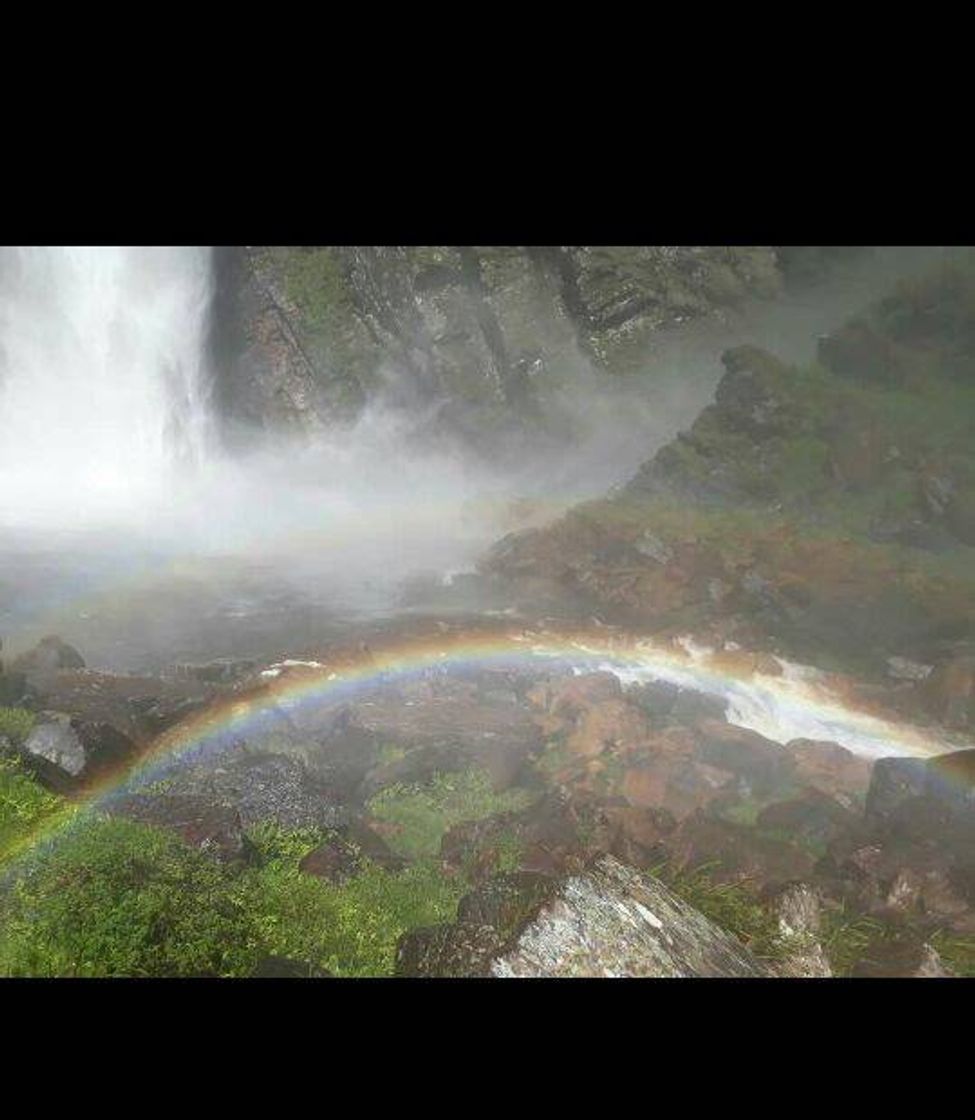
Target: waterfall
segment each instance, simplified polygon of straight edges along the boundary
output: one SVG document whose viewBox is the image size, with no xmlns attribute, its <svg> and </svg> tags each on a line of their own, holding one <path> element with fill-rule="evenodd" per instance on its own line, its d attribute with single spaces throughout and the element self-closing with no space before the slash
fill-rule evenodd
<svg viewBox="0 0 975 1120">
<path fill-rule="evenodd" d="M 154 506 L 164 502 L 174 479 L 182 477 L 206 456 L 210 439 L 205 344 L 211 288 L 209 247 L 34 247 L 0 249 L 0 525 L 66 527 L 150 515 Z"/>
</svg>

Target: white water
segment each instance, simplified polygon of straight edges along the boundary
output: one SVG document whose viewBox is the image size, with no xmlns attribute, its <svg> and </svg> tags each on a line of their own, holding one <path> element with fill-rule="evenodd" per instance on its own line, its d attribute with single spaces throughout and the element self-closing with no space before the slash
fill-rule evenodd
<svg viewBox="0 0 975 1120">
<path fill-rule="evenodd" d="M 24 527 L 92 527 L 107 521 L 137 520 L 162 501 L 175 476 L 188 470 L 206 453 L 208 438 L 207 379 L 203 361 L 210 296 L 210 249 L 195 247 L 36 247 L 3 249 L 0 300 L 0 524 Z"/>
<path fill-rule="evenodd" d="M 854 753 L 870 758 L 908 754 L 930 756 L 958 747 L 931 730 L 889 720 L 852 707 L 830 689 L 827 676 L 815 668 L 776 658 L 783 672 L 780 676 L 755 674 L 750 680 L 735 678 L 710 666 L 711 651 L 685 637 L 680 656 L 645 642 L 623 656 L 599 659 L 598 654 L 592 667 L 614 673 L 625 685 L 660 681 L 703 693 L 723 701 L 728 722 L 782 744 L 799 739 L 838 742 Z M 591 654 L 597 652 L 579 643 L 577 647 Z"/>
</svg>

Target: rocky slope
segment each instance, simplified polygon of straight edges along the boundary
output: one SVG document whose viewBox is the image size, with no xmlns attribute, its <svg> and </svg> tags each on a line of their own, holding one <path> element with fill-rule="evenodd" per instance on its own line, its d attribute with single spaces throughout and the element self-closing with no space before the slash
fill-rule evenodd
<svg viewBox="0 0 975 1120">
<path fill-rule="evenodd" d="M 913 710 L 960 728 L 971 725 L 974 710 L 975 594 L 972 512 L 975 504 L 975 347 L 975 273 L 969 268 L 946 268 L 898 290 L 819 343 L 819 364 L 799 369 L 754 346 L 728 351 L 714 400 L 689 429 L 659 451 L 620 494 L 579 507 L 549 527 L 516 534 L 499 543 L 482 567 L 488 578 L 508 585 L 520 602 L 543 601 L 646 629 L 696 632 L 712 642 L 782 652 L 824 667 L 845 667 L 878 681 L 904 682 L 905 701 Z"/>
<path fill-rule="evenodd" d="M 975 966 L 975 773 L 968 750 L 931 761 L 894 757 L 871 762 L 834 743 L 798 740 L 782 745 L 728 722 L 720 700 L 659 682 L 625 686 L 611 673 L 572 674 L 567 668 L 536 666 L 505 670 L 447 665 L 378 681 L 353 697 L 300 706 L 277 702 L 258 666 L 205 682 L 205 694 L 177 696 L 174 683 L 49 667 L 22 700 L 37 710 L 32 722 L 7 719 L 2 749 L 46 785 L 71 797 L 103 778 L 103 762 L 123 740 L 130 757 L 145 749 L 134 715 L 177 711 L 181 703 L 256 704 L 260 714 L 231 739 L 121 788 L 101 803 L 110 818 L 171 836 L 219 869 L 231 914 L 240 914 L 240 897 L 271 909 L 260 930 L 241 934 L 230 975 L 264 967 L 253 953 L 291 959 L 292 974 L 525 975 L 949 975 Z M 105 871 L 67 880 L 81 910 L 90 890 L 108 906 L 99 874 L 130 874 L 110 863 Z M 153 897 L 152 864 L 140 856 L 119 897 Z M 0 900 L 0 965 L 6 940 L 20 937 L 16 894 Z M 300 682 L 314 667 L 275 666 L 276 677 Z M 69 737 L 73 749 L 51 752 L 51 734 Z M 335 946 L 335 922 L 349 929 Z"/>
</svg>

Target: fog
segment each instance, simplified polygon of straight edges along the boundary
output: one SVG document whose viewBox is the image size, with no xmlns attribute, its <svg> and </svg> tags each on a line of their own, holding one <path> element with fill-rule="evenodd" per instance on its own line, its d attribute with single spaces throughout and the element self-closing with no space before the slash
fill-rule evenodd
<svg viewBox="0 0 975 1120">
<path fill-rule="evenodd" d="M 318 613 L 392 610 L 403 579 L 424 571 L 443 577 L 470 569 L 484 549 L 507 531 L 550 520 L 570 506 L 622 483 L 709 402 L 722 371 L 719 354 L 729 346 L 750 341 L 795 361 L 812 360 L 816 338 L 904 276 L 936 259 L 938 250 L 879 250 L 831 282 L 804 295 L 750 303 L 719 319 L 662 330 L 648 346 L 642 376 L 622 382 L 594 369 L 581 351 L 539 389 L 546 418 L 545 433 L 521 426 L 486 456 L 432 425 L 431 412 L 394 403 L 398 394 L 377 397 L 353 426 L 314 437 L 254 438 L 252 448 L 229 454 L 221 443 L 205 344 L 212 289 L 210 251 L 205 248 L 69 248 L 5 249 L 0 261 L 0 632 L 14 649 L 52 629 L 77 640 L 105 664 L 131 663 L 135 646 L 153 657 L 218 651 L 213 629 L 244 617 L 278 612 L 276 626 L 314 623 Z M 209 619 L 206 642 L 191 640 Z M 403 374 L 390 366 L 390 384 Z"/>
</svg>

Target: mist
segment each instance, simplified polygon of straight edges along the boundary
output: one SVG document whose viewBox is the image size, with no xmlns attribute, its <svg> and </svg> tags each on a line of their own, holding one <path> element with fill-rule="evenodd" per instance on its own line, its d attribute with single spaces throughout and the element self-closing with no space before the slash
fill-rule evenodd
<svg viewBox="0 0 975 1120">
<path fill-rule="evenodd" d="M 581 350 L 535 385 L 546 423 L 523 423 L 498 436 L 488 455 L 436 424 L 435 408 L 393 390 L 405 374 L 391 365 L 385 374 L 392 391 L 378 394 L 353 424 L 310 436 L 254 434 L 249 446 L 230 453 L 223 445 L 205 344 L 214 289 L 208 248 L 70 248 L 9 249 L 0 260 L 0 532 L 3 538 L 0 577 L 9 592 L 1 625 L 13 649 L 52 629 L 78 639 L 107 664 L 130 663 L 136 646 L 153 659 L 196 650 L 191 635 L 244 617 L 272 614 L 288 603 L 281 625 L 303 616 L 395 610 L 403 581 L 424 574 L 436 580 L 471 570 L 484 550 L 509 531 L 548 522 L 573 505 L 622 484 L 707 404 L 722 373 L 720 354 L 729 346 L 753 341 L 792 361 L 811 361 L 817 338 L 892 284 L 940 257 L 940 250 L 877 250 L 817 290 L 751 302 L 719 317 L 660 330 L 647 347 L 640 377 L 615 378 L 597 370 Z"/>
</svg>

